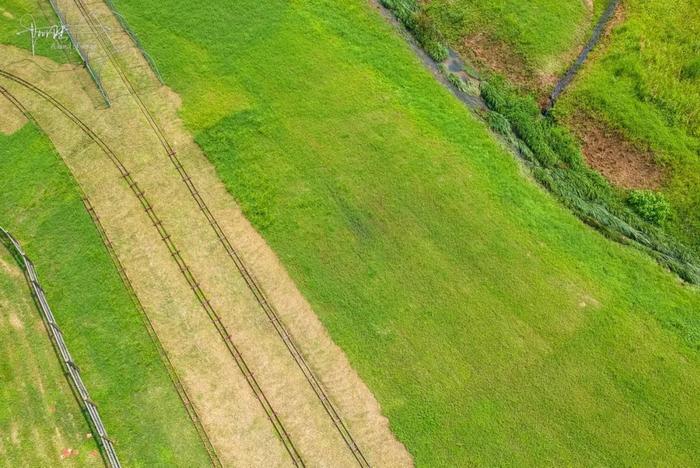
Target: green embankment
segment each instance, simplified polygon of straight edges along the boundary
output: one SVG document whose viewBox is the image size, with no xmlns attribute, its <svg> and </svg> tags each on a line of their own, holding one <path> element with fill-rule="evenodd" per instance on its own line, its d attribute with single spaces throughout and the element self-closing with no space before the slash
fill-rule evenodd
<svg viewBox="0 0 700 468">
<path fill-rule="evenodd" d="M 211 0 L 207 5 L 180 0 L 122 0 L 120 6 L 163 72 L 166 80 L 183 98 L 182 116 L 247 214 L 279 255 L 326 326 L 378 398 L 395 431 L 421 466 L 510 465 L 689 465 L 700 457 L 699 392 L 700 386 L 700 295 L 637 251 L 609 241 L 582 224 L 533 183 L 476 119 L 428 74 L 401 38 L 365 0 L 300 2 Z"/>
<path fill-rule="evenodd" d="M 0 223 L 17 237 L 36 266 L 47 296 L 73 356 L 80 367 L 84 381 L 99 410 L 124 466 L 154 466 L 168 464 L 183 466 L 202 466 L 207 464 L 206 453 L 169 379 L 157 352 L 147 333 L 137 310 L 130 299 L 88 214 L 85 210 L 72 178 L 47 139 L 33 126 L 28 125 L 12 135 L 0 135 Z M 4 366 L 17 360 L 22 348 L 8 341 L 7 356 L 0 359 Z M 15 408 L 25 402 L 10 392 L 0 406 Z M 41 400 L 35 406 L 26 408 L 26 414 L 47 419 Z M 19 413 L 8 414 L 15 423 Z M 30 380 L 23 383 L 29 388 L 36 383 Z M 27 452 L 18 456 L 38 456 Z M 16 372 L 3 366 L 3 371 Z M 2 444 L 12 443 L 3 439 Z"/>
<path fill-rule="evenodd" d="M 574 119 L 587 115 L 618 131 L 643 150 L 650 149 L 667 172 L 668 178 L 662 190 L 674 207 L 674 216 L 668 226 L 673 233 L 700 252 L 700 39 L 700 4 L 695 1 L 630 0 L 623 3 L 623 22 L 617 25 L 588 63 L 570 89 L 558 104 L 558 112 L 564 117 Z"/>
<path fill-rule="evenodd" d="M 29 288 L 19 267 L 9 251 L 0 242 L 0 383 L 0 443 L 0 458 L 2 466 L 53 466 L 62 463 L 72 466 L 101 466 L 102 462 L 94 440 L 65 378 L 39 313 L 33 302 Z"/>
</svg>

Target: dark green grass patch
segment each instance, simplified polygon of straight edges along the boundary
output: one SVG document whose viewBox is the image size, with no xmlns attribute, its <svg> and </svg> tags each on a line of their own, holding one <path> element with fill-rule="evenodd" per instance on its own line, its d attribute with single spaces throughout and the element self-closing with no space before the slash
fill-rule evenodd
<svg viewBox="0 0 700 468">
<path fill-rule="evenodd" d="M 159 465 L 202 466 L 207 464 L 207 456 L 146 331 L 137 310 L 129 297 L 89 216 L 85 210 L 72 178 L 47 139 L 32 126 L 28 125 L 11 136 L 0 135 L 0 223 L 18 238 L 35 265 L 68 346 L 81 369 L 84 381 L 100 409 L 101 415 L 125 466 L 155 466 Z M 20 402 L 7 401 L 2 403 L 12 405 Z"/>
<path fill-rule="evenodd" d="M 121 0 L 118 5 L 156 60 L 168 84 L 183 97 L 182 116 L 247 215 L 274 248 L 330 332 L 377 397 L 394 430 L 421 466 L 513 465 L 587 465 L 692 464 L 700 455 L 698 390 L 700 386 L 700 295 L 639 251 L 613 243 L 579 221 L 528 178 L 479 121 L 428 73 L 399 35 L 364 0 L 297 2 L 279 0 L 193 3 L 183 0 Z"/>
</svg>

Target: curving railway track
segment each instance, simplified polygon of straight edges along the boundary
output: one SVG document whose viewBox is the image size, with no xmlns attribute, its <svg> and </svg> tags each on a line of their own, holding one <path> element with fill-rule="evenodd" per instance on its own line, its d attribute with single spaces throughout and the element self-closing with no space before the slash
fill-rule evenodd
<svg viewBox="0 0 700 468">
<path fill-rule="evenodd" d="M 68 108 L 46 91 L 16 75 L 0 69 L 0 76 L 17 84 L 32 92 L 55 108 L 73 123 L 97 145 L 113 164 L 130 189 L 135 195 L 166 246 L 176 264 L 195 295 L 198 301 L 209 317 L 237 365 L 274 428 L 295 466 L 306 466 L 302 458 L 281 421 L 277 413 L 270 403 L 251 370 L 233 340 L 232 336 L 223 323 L 219 315 L 213 307 L 175 244 L 146 196 L 117 155 L 96 133 Z"/>
<path fill-rule="evenodd" d="M 126 287 L 132 300 L 140 315 L 149 336 L 154 344 L 172 383 L 209 456 L 212 466 L 221 468 L 222 464 L 202 424 L 201 419 L 193 403 L 160 340 L 141 302 L 136 293 L 132 283 L 114 249 L 111 241 L 108 237 L 97 214 L 85 192 L 78 182 L 77 178 L 73 178 L 82 198 L 83 203 L 97 230 L 123 283 Z M 5 88 L 0 85 L 0 93 L 31 122 L 39 128 L 39 124 L 29 110 L 11 93 Z"/>
<path fill-rule="evenodd" d="M 267 298 L 260 285 L 238 252 L 231 243 L 200 193 L 156 119 L 136 91 L 116 56 L 116 49 L 109 38 L 104 37 L 105 31 L 87 8 L 83 0 L 73 0 L 96 38 L 129 94 L 134 100 L 159 141 L 161 146 L 201 211 L 237 269 L 263 312 L 299 368 L 345 443 L 360 466 L 369 467 L 369 463 L 320 382 L 301 352 L 298 346 L 274 307 Z"/>
</svg>

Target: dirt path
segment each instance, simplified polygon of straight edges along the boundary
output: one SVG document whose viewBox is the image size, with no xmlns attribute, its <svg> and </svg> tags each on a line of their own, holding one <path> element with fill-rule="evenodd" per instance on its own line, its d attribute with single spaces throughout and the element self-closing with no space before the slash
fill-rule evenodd
<svg viewBox="0 0 700 468">
<path fill-rule="evenodd" d="M 109 110 L 95 111 L 95 101 L 81 89 L 79 76 L 64 66 L 60 75 L 43 72 L 39 66 L 15 62 L 27 54 L 10 48 L 2 51 L 2 67 L 30 79 L 46 89 L 77 112 L 116 151 L 153 206 L 207 298 L 220 317 L 306 464 L 317 466 L 357 466 L 357 460 L 298 365 L 183 182 L 118 71 L 106 60 L 99 60 L 101 76 L 114 105 Z M 60 114 L 22 88 L 8 82 L 7 86 L 28 104 L 88 194 L 163 343 L 196 406 L 206 429 L 224 465 L 263 466 L 289 465 L 292 461 L 255 395 L 140 204 L 108 159 Z M 212 168 L 177 120 L 177 99 L 148 75 L 148 68 L 103 4 L 93 2 L 88 8 L 112 31 L 106 36 L 120 52 L 119 59 L 147 106 L 154 114 L 225 235 L 248 266 L 284 324 L 369 463 L 377 466 L 410 465 L 410 456 L 394 438 L 373 397 L 348 364 L 347 359 L 331 340 L 269 248 L 243 217 L 239 209 L 218 180 Z M 96 58 L 102 46 L 88 30 L 84 17 L 72 1 L 60 1 L 69 22 L 80 25 L 80 39 Z M 42 63 L 49 70 L 56 65 Z"/>
</svg>

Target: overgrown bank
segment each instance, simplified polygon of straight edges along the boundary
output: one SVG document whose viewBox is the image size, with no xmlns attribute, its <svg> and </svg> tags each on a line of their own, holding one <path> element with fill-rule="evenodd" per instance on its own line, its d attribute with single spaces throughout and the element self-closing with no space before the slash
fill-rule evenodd
<svg viewBox="0 0 700 468">
<path fill-rule="evenodd" d="M 627 191 L 613 187 L 607 180 L 587 166 L 579 144 L 570 132 L 555 120 L 555 113 L 542 117 L 537 100 L 508 84 L 504 78 L 485 71 L 483 75 L 489 77 L 480 81 L 481 95 L 491 112 L 484 116 L 492 129 L 503 136 L 512 148 L 529 163 L 536 179 L 585 222 L 596 227 L 613 239 L 624 242 L 631 242 L 648 252 L 661 263 L 690 283 L 700 284 L 700 262 L 697 251 L 683 245 L 682 241 L 668 234 L 667 227 L 673 214 L 670 206 L 662 194 L 649 191 Z M 391 10 L 438 64 L 444 64 L 449 54 L 440 31 L 414 0 L 381 0 L 382 4 Z M 449 81 L 458 91 L 469 92 L 466 83 L 474 79 L 465 81 L 443 67 Z M 612 2 L 606 12 L 606 17 L 610 16 Z M 476 75 L 468 68 L 469 75 Z"/>
</svg>

